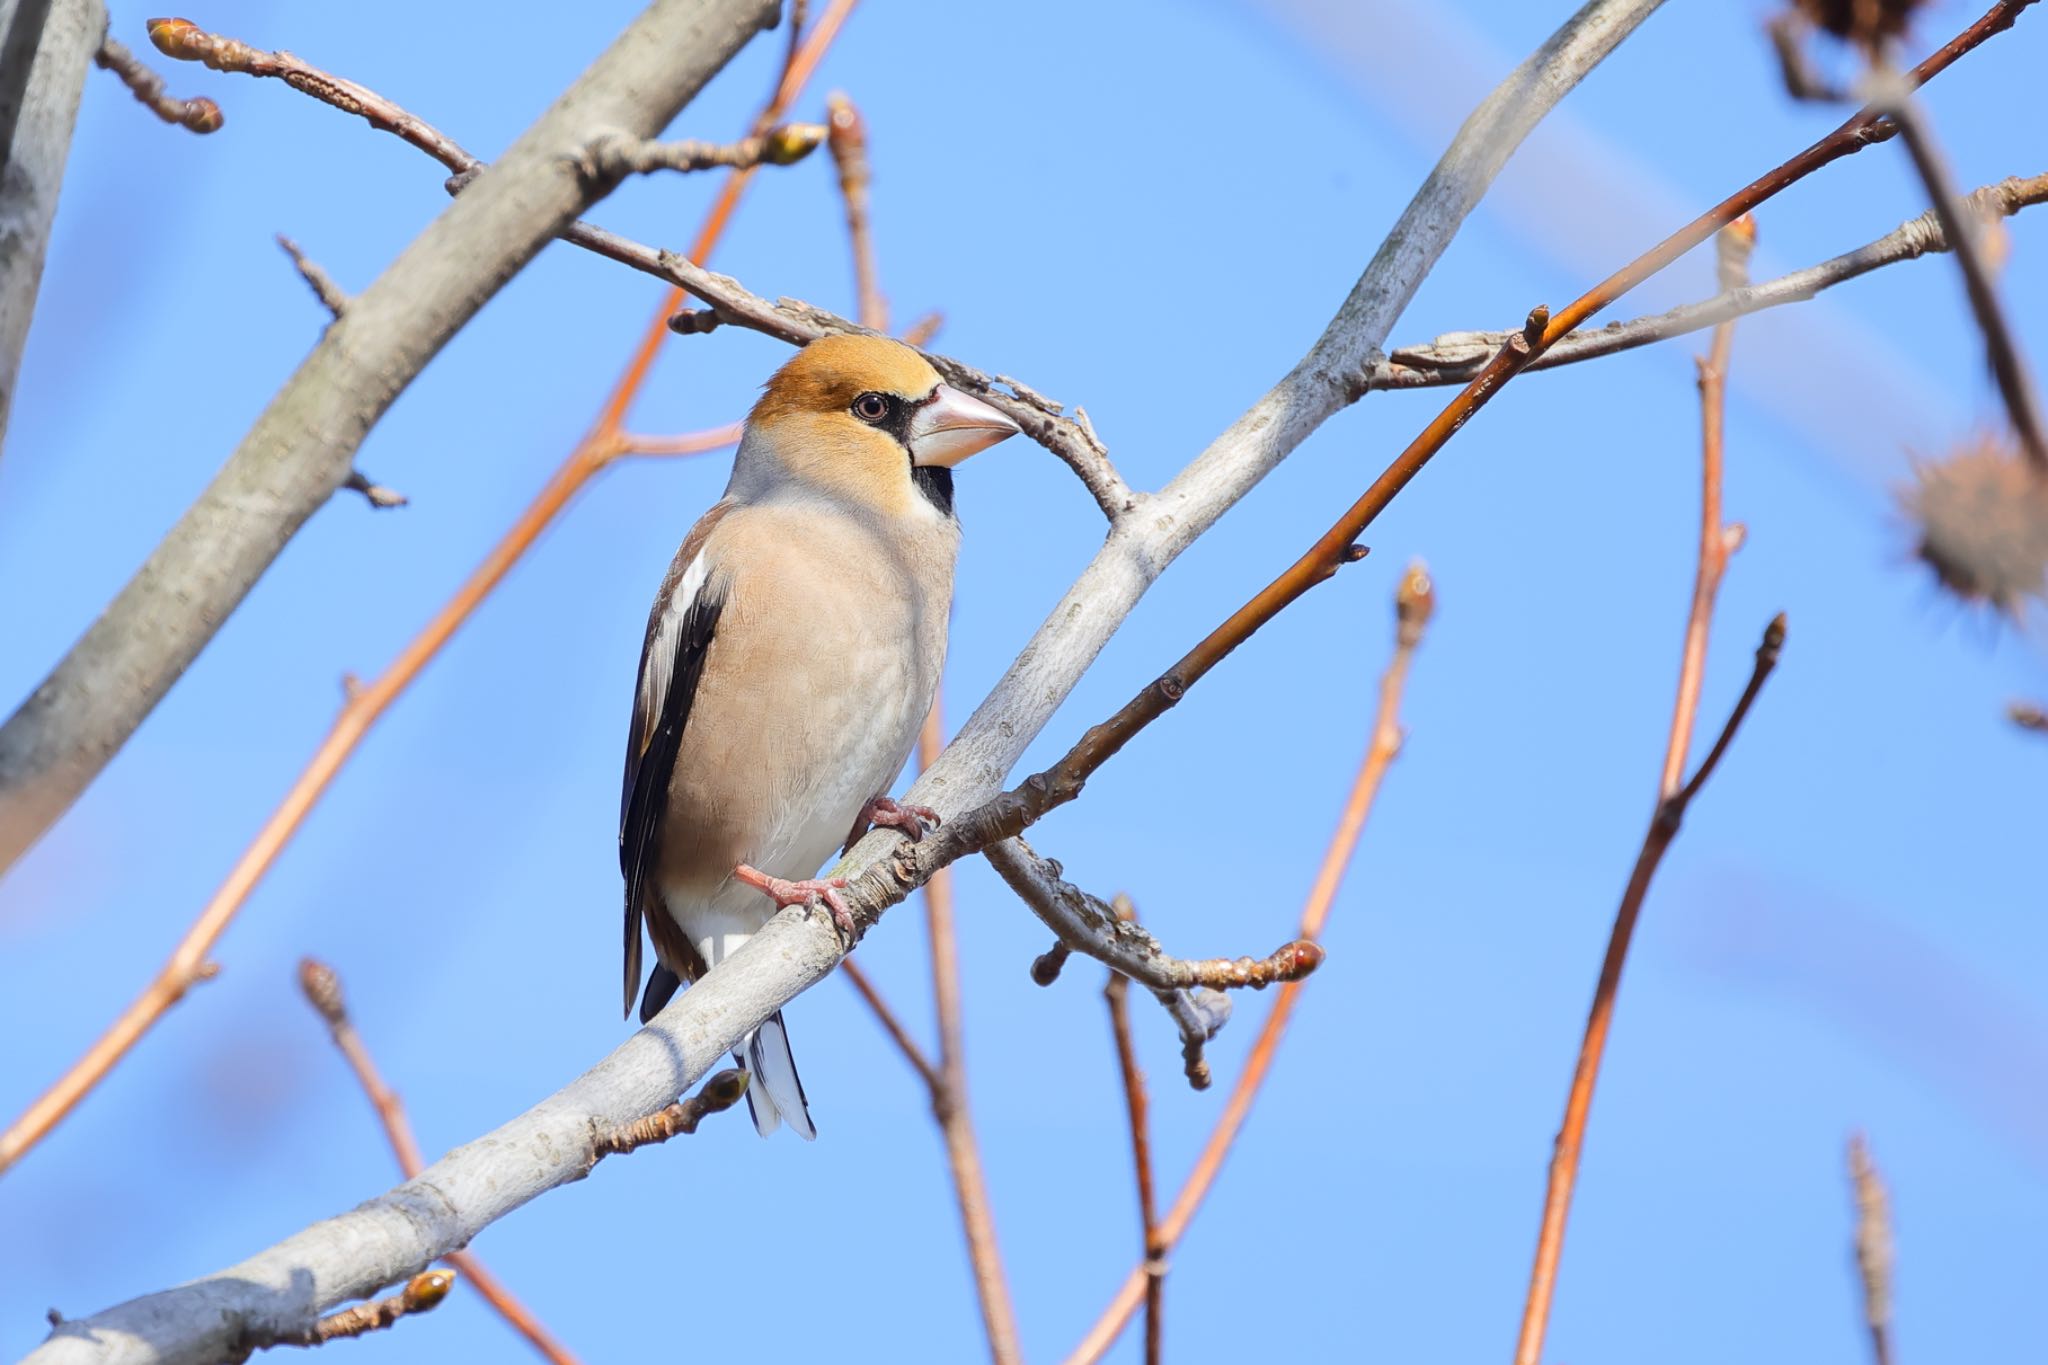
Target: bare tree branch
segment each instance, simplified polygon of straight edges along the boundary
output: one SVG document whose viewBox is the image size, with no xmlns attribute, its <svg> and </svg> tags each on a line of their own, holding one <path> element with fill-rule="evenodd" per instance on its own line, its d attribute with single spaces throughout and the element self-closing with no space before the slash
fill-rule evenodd
<svg viewBox="0 0 2048 1365">
<path fill-rule="evenodd" d="M 107 21 L 103 0 L 0 0 L 0 446 L 4 444 L 19 365 L 35 306 L 86 71 L 105 33 Z"/>
<path fill-rule="evenodd" d="M 95 64 L 115 74 L 137 99 L 164 121 L 199 134 L 209 134 L 223 127 L 224 119 L 218 104 L 210 98 L 181 99 L 168 94 L 162 78 L 113 37 L 106 36 L 94 55 Z"/>
<path fill-rule="evenodd" d="M 1302 938 L 1312 942 L 1320 937 L 1385 777 L 1402 746 L 1400 707 L 1414 658 L 1435 607 L 1435 585 L 1419 561 L 1405 572 L 1395 591 L 1396 645 L 1381 680 L 1378 706 L 1356 774 L 1298 921 Z M 1297 981 L 1282 985 L 1203 1148 L 1168 1212 L 1155 1223 L 1145 1259 L 1130 1273 L 1106 1309 L 1067 1358 L 1065 1365 L 1092 1365 L 1110 1349 L 1141 1304 L 1151 1302 L 1152 1260 L 1173 1250 L 1212 1187 L 1264 1083 L 1305 983 Z"/>
<path fill-rule="evenodd" d="M 1854 1242 L 1865 1321 L 1871 1341 L 1873 1365 L 1892 1365 L 1891 1329 L 1892 1321 L 1892 1277 L 1895 1254 L 1887 1191 L 1863 1136 L 1855 1133 L 1848 1144 L 1848 1167 L 1856 1213 Z"/>
<path fill-rule="evenodd" d="M 426 1165 L 400 1096 L 386 1081 L 351 1019 L 339 975 L 328 965 L 310 957 L 302 958 L 297 973 L 302 994 L 327 1026 L 331 1038 L 375 1112 L 403 1176 L 411 1179 Z M 554 1365 L 581 1365 L 574 1355 L 471 1250 L 453 1251 L 443 1259 L 477 1290 L 512 1328 Z"/>
<path fill-rule="evenodd" d="M 1931 209 L 1865 245 L 1809 267 L 1760 283 L 1724 289 L 1706 300 L 1567 336 L 1527 367 L 1531 372 L 1597 358 L 1698 331 L 1751 313 L 1811 299 L 1827 289 L 1883 267 L 1952 249 L 1938 215 Z M 1501 332 L 1470 331 L 1445 334 L 1428 343 L 1397 348 L 1376 368 L 1370 383 L 1374 389 L 1442 386 L 1467 383 L 1510 334 Z M 1981 220 L 2007 217 L 2048 200 L 2048 173 L 2029 177 L 2010 177 L 1972 192 L 1965 201 Z"/>
<path fill-rule="evenodd" d="M 100 617 L 0 730 L 0 870 L 12 864 L 80 793 L 161 699 L 298 529 L 347 480 L 358 446 L 389 405 L 458 329 L 544 245 L 602 192 L 562 153 L 612 129 L 648 137 L 661 129 L 755 32 L 775 22 L 776 0 L 655 0 L 561 98 L 451 205 L 337 320 L 271 402 L 224 468 Z"/>
<path fill-rule="evenodd" d="M 387 1195 L 306 1230 L 227 1271 L 62 1327 L 35 1360 L 197 1361 L 247 1323 L 298 1323 L 328 1304 L 367 1294 L 453 1246 L 537 1194 L 584 1172 L 598 1135 L 661 1108 L 711 1067 L 747 1028 L 832 970 L 844 949 L 827 919 L 794 910 L 780 915 L 730 961 L 710 973 L 585 1077 L 489 1137 L 455 1152 Z M 913 789 L 912 798 L 954 813 L 988 796 L 1158 572 L 1325 419 L 1364 392 L 1364 373 L 1391 323 L 1507 154 L 1540 116 L 1656 7 L 1656 0 L 1601 0 L 1582 10 L 1469 121 L 1323 336 L 1302 363 L 1163 491 L 1146 502 L 1147 516 L 1121 519 L 1097 559 L 953 745 Z M 871 835 L 853 854 L 850 866 L 867 866 L 891 845 L 891 838 Z M 869 919 L 881 908 L 866 876 L 855 890 Z"/>
</svg>

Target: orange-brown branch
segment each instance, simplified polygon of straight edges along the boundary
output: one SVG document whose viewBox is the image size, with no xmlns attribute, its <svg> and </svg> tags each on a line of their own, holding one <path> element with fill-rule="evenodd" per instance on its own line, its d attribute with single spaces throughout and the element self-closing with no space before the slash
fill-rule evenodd
<svg viewBox="0 0 2048 1365">
<path fill-rule="evenodd" d="M 1068 1357 L 1065 1365 L 1091 1365 L 1105 1355 L 1149 1293 L 1152 1261 L 1164 1257 L 1181 1240 L 1216 1179 L 1266 1079 L 1305 981 L 1294 981 L 1281 986 L 1235 1086 L 1173 1204 L 1158 1221 L 1152 1242 L 1158 1250 L 1132 1271 L 1100 1318 Z M 1397 634 L 1394 652 L 1382 679 L 1375 719 L 1361 763 L 1303 909 L 1299 936 L 1312 942 L 1320 936 L 1387 771 L 1402 745 L 1398 712 L 1415 652 L 1434 607 L 1434 587 L 1425 570 L 1418 564 L 1406 572 L 1396 593 Z"/>
<path fill-rule="evenodd" d="M 327 1025 L 331 1037 L 375 1111 L 403 1175 L 409 1180 L 424 1169 L 425 1161 L 398 1094 L 388 1085 L 360 1037 L 346 1008 L 346 998 L 338 975 L 327 965 L 309 957 L 300 960 L 299 979 L 302 992 Z M 462 1250 L 442 1258 L 481 1293 L 494 1309 L 545 1358 L 557 1365 L 580 1365 L 578 1358 L 538 1320 L 527 1307 L 471 1252 Z"/>
<path fill-rule="evenodd" d="M 643 386 L 682 292 L 671 288 L 642 335 L 593 426 L 475 571 L 378 678 L 350 693 L 329 734 L 152 981 L 84 1055 L 0 1135 L 0 1173 L 8 1169 L 70 1113 L 195 982 L 211 972 L 206 959 L 219 938 L 373 724 L 447 642 L 587 482 L 621 454 L 638 453 L 622 425 L 625 414 Z M 833 0 L 792 55 L 769 102 L 755 122 L 757 130 L 772 126 L 811 74 L 856 0 Z M 718 241 L 754 172 L 751 168 L 729 174 L 692 247 L 691 260 L 703 262 Z M 441 136 L 427 125 L 400 124 L 389 128 L 417 144 Z M 707 433 L 670 442 L 693 450 L 714 448 Z M 200 32 L 189 25 L 171 35 L 184 42 Z M 350 97 L 368 93 L 350 85 Z"/>
<path fill-rule="evenodd" d="M 1142 1268 L 1146 1274 L 1144 1356 L 1145 1365 L 1160 1365 L 1163 1351 L 1163 1286 L 1166 1269 L 1166 1247 L 1161 1242 L 1149 1126 L 1149 1103 L 1142 1070 L 1137 1060 L 1128 1007 L 1129 978 L 1111 970 L 1104 990 L 1126 1103 L 1140 1216 Z M 1114 903 L 1120 919 L 1128 921 L 1135 917 L 1129 898 L 1119 895 Z"/>
<path fill-rule="evenodd" d="M 1623 965 L 1650 881 L 1683 816 L 1684 805 L 1708 769 L 1688 787 L 1683 778 L 1697 717 L 1714 604 L 1730 552 L 1740 543 L 1740 528 L 1722 524 L 1722 497 L 1725 382 L 1733 331 L 1732 320 L 1716 326 L 1708 355 L 1698 363 L 1702 416 L 1702 517 L 1696 557 L 1695 580 L 1684 636 L 1680 672 L 1654 816 L 1615 921 L 1568 1096 L 1565 1116 L 1555 1146 L 1515 1359 L 1518 1365 L 1540 1364 L 1591 1102 L 1603 1056 Z M 1755 233 L 1747 216 L 1723 231 L 1720 241 L 1721 282 L 1724 290 L 1741 284 Z M 1744 705 L 1770 665 L 1760 649 L 1756 674 Z"/>
</svg>

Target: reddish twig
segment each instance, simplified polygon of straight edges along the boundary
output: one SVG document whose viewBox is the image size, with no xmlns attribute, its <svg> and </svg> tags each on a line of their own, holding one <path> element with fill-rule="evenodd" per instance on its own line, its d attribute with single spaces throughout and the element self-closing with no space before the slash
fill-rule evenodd
<svg viewBox="0 0 2048 1365">
<path fill-rule="evenodd" d="M 935 1093 L 944 1083 L 938 1070 L 892 1008 L 853 957 L 840 961 L 839 970 L 862 998 L 892 1041 L 926 1086 L 929 1092 Z"/>
<path fill-rule="evenodd" d="M 370 728 L 421 672 L 587 482 L 633 446 L 622 423 L 668 333 L 666 320 L 683 299 L 681 288 L 668 290 L 592 427 L 475 571 L 382 674 L 350 695 L 329 734 L 151 983 L 74 1065 L 0 1135 L 0 1172 L 4 1172 L 70 1112 L 204 973 L 209 952 Z M 316 71 L 325 80 L 285 78 L 298 87 L 436 154 L 454 146 L 435 130 L 360 87 Z M 755 126 L 766 129 L 780 119 L 838 31 L 856 0 L 833 0 L 796 50 Z M 692 247 L 690 260 L 705 260 L 720 239 L 754 171 L 742 168 L 729 174 Z M 211 37 L 188 25 L 167 31 L 173 47 Z M 315 71 L 291 58 L 293 72 Z"/>
<path fill-rule="evenodd" d="M 1680 672 L 1658 792 L 1657 807 L 1615 921 L 1554 1150 L 1516 1355 L 1516 1365 L 1539 1365 L 1594 1087 L 1603 1057 L 1622 969 L 1650 881 L 1691 799 L 1711 771 L 1776 658 L 1783 635 L 1783 617 L 1773 622 L 1758 653 L 1751 684 L 1713 749 L 1690 784 L 1682 781 L 1697 715 L 1714 603 L 1730 552 L 1740 543 L 1740 528 L 1722 525 L 1723 439 L 1726 373 L 1733 329 L 1732 320 L 1716 326 L 1709 356 L 1698 365 L 1702 415 L 1702 520 Z M 1745 218 L 1723 232 L 1720 257 L 1723 289 L 1739 284 L 1755 235 Z"/>
<path fill-rule="evenodd" d="M 865 327 L 885 330 L 889 309 L 880 289 L 870 230 L 869 189 L 871 179 L 865 123 L 858 109 L 845 94 L 837 92 L 828 97 L 829 147 L 836 166 L 854 265 L 857 307 L 856 316 Z"/>
<path fill-rule="evenodd" d="M 330 1035 L 374 1109 L 403 1175 L 409 1180 L 425 1168 L 425 1161 L 398 1094 L 386 1083 L 349 1016 L 342 984 L 332 968 L 308 956 L 300 961 L 299 981 L 302 992 L 327 1025 Z M 507 1322 L 553 1365 L 578 1365 L 578 1358 L 551 1334 L 512 1292 L 469 1250 L 445 1256 L 445 1262 L 460 1272 Z M 312 1329 L 317 1333 L 330 1319 L 324 1319 Z M 363 1313 L 361 1306 L 344 1313 Z"/>
<path fill-rule="evenodd" d="M 163 79 L 133 55 L 125 45 L 107 35 L 94 55 L 95 64 L 114 73 L 139 101 L 166 122 L 200 134 L 213 133 L 224 125 L 224 117 L 217 103 L 209 98 L 180 99 L 167 94 Z"/>
<path fill-rule="evenodd" d="M 1434 608 L 1434 585 L 1418 563 L 1405 574 L 1396 592 L 1396 647 L 1382 678 L 1376 715 L 1363 758 L 1301 914 L 1300 933 L 1305 941 L 1319 939 L 1386 773 L 1402 744 L 1399 709 L 1413 657 Z M 1161 1259 L 1180 1241 L 1213 1185 L 1263 1085 L 1305 982 L 1297 981 L 1282 985 L 1233 1089 L 1193 1167 L 1167 1213 L 1158 1220 L 1152 1243 Z M 1066 1365 L 1091 1365 L 1105 1355 L 1149 1293 L 1153 1255 L 1148 1251 L 1146 1262 L 1133 1270 L 1103 1313 L 1067 1359 Z"/>
<path fill-rule="evenodd" d="M 1166 1249 L 1160 1240 L 1149 1126 L 1149 1107 L 1143 1074 L 1137 1061 L 1128 1008 L 1129 978 L 1112 970 L 1108 975 L 1105 991 L 1128 1116 L 1141 1223 L 1146 1315 L 1144 1358 L 1146 1365 L 1160 1365 L 1163 1339 L 1163 1283 L 1166 1271 Z M 1129 898 L 1119 895 L 1114 903 L 1120 918 L 1127 921 L 1136 918 Z"/>
<path fill-rule="evenodd" d="M 941 1084 L 932 1090 L 932 1107 L 944 1139 L 992 1361 L 999 1365 L 1015 1365 L 1022 1360 L 1021 1339 L 1002 1261 L 985 1174 L 972 1121 L 967 1085 L 960 971 L 950 872 L 942 871 L 923 886 L 930 946 L 934 1004 L 939 1036 L 937 1067 Z M 931 765 L 943 748 L 941 703 L 936 697 L 919 736 L 919 768 Z"/>
</svg>

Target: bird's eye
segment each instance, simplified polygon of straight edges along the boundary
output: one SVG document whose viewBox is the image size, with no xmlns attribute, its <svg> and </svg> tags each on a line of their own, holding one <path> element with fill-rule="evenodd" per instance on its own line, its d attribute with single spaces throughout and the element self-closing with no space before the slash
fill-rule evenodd
<svg viewBox="0 0 2048 1365">
<path fill-rule="evenodd" d="M 866 392 L 856 398 L 852 406 L 853 413 L 862 420 L 871 423 L 880 423 L 890 414 L 891 404 L 887 396 L 876 392 Z"/>
</svg>

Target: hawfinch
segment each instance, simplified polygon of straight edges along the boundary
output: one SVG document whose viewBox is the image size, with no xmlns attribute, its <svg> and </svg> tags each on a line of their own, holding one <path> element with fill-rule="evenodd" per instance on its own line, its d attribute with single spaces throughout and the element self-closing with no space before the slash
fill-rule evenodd
<svg viewBox="0 0 2048 1365">
<path fill-rule="evenodd" d="M 812 879 L 824 861 L 872 822 L 921 836 L 932 811 L 899 805 L 885 794 L 907 760 L 941 678 L 959 533 L 953 509 L 953 465 L 1018 430 L 1000 411 L 947 385 L 917 351 L 881 337 L 840 335 L 813 341 L 773 375 L 749 417 L 725 494 L 688 532 L 654 600 L 641 657 L 624 774 L 619 854 L 625 879 L 625 1004 L 629 1014 L 641 979 L 643 920 L 658 958 L 640 1005 L 644 1023 L 679 989 L 730 956 L 781 907 L 821 900 L 850 929 L 837 882 Z M 779 1012 L 741 1042 L 734 1059 L 752 1075 L 746 1098 L 762 1136 L 784 1119 L 806 1140 L 816 1136 Z"/>
</svg>

